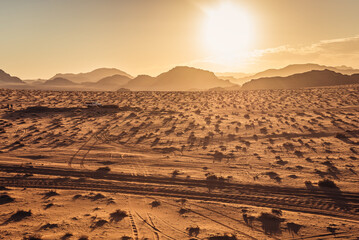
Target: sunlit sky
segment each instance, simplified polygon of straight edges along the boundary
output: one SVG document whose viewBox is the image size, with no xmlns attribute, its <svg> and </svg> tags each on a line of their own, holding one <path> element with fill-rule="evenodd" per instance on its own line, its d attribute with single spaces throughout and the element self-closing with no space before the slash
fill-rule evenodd
<svg viewBox="0 0 359 240">
<path fill-rule="evenodd" d="M 145 74 L 155 75 L 179 65 L 186 65 L 218 72 L 255 72 L 270 68 L 282 67 L 292 63 L 316 63 L 335 66 L 344 65 L 359 68 L 359 0 L 213 0 L 0 0 L 0 69 L 23 79 L 48 78 L 57 73 L 74 72 L 85 72 L 101 67 L 116 67 L 132 75 Z"/>
</svg>

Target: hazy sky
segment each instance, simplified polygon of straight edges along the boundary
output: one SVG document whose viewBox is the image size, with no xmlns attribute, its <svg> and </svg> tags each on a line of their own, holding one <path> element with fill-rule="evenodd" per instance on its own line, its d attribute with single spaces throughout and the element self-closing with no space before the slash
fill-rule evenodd
<svg viewBox="0 0 359 240">
<path fill-rule="evenodd" d="M 253 72 L 272 67 L 280 67 L 293 63 L 311 62 L 330 65 L 347 65 L 359 68 L 359 0 L 235 0 L 231 1 L 203 0 L 0 0 L 0 68 L 23 79 L 40 78 L 48 78 L 59 72 L 85 72 L 100 67 L 116 67 L 133 75 L 144 74 L 156 75 L 178 65 L 189 65 L 215 71 L 223 71 Z"/>
</svg>

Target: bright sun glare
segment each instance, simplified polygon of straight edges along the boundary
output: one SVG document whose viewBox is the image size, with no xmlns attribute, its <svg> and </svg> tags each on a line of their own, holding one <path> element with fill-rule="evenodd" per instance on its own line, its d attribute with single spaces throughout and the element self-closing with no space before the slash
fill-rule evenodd
<svg viewBox="0 0 359 240">
<path fill-rule="evenodd" d="M 215 8 L 209 9 L 206 10 L 207 16 L 204 28 L 204 39 L 206 47 L 211 53 L 213 57 L 219 58 L 227 60 L 233 59 L 237 56 L 242 55 L 249 51 L 249 48 L 253 39 L 253 29 L 252 22 L 248 13 L 246 12 L 238 6 L 229 2 L 220 5 Z"/>
</svg>

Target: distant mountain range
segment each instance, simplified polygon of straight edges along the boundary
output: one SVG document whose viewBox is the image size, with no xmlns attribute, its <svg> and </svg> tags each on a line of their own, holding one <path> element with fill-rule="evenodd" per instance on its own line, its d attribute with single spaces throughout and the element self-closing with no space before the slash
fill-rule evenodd
<svg viewBox="0 0 359 240">
<path fill-rule="evenodd" d="M 294 74 L 308 72 L 308 71 L 317 70 L 323 70 L 327 69 L 335 72 L 344 74 L 349 75 L 359 73 L 359 69 L 354 69 L 350 67 L 344 66 L 335 67 L 327 66 L 316 64 L 309 63 L 307 64 L 295 64 L 289 65 L 283 68 L 277 69 L 269 69 L 252 75 L 238 78 L 232 77 L 232 79 L 230 79 L 233 83 L 242 84 L 253 79 L 255 79 L 267 77 L 286 77 Z M 229 77 L 231 76 L 227 76 L 227 80 Z"/>
<path fill-rule="evenodd" d="M 345 75 L 327 69 L 325 70 L 314 70 L 303 73 L 296 74 L 285 77 L 266 77 L 252 80 L 244 84 L 241 89 L 244 90 L 267 89 L 290 89 L 310 87 L 334 86 L 338 85 L 355 84 L 359 84 L 359 74 Z"/>
<path fill-rule="evenodd" d="M 57 74 L 48 80 L 27 80 L 23 81 L 0 70 L 0 87 L 16 88 L 60 90 L 91 90 L 114 91 L 119 89 L 137 91 L 178 91 L 199 90 L 222 91 L 228 90 L 267 89 L 300 88 L 305 87 L 328 86 L 359 83 L 359 70 L 344 66 L 338 67 L 331 67 L 315 64 L 295 64 L 279 69 L 270 69 L 253 75 L 238 79 L 234 77 L 229 77 L 217 76 L 212 72 L 185 66 L 176 67 L 155 77 L 144 75 L 140 75 L 134 78 L 125 72 L 117 69 L 109 68 L 101 68 L 87 73 L 71 74 L 73 73 L 61 74 Z M 241 87 L 234 83 L 239 81 L 246 81 Z M 220 73 L 224 75 L 234 73 Z M 238 74 L 234 76 L 242 76 L 242 74 Z M 232 80 L 224 80 L 228 77 Z"/>
<path fill-rule="evenodd" d="M 9 74 L 0 69 L 0 83 L 11 84 L 22 84 L 24 83 L 20 78 L 12 76 Z"/>
<path fill-rule="evenodd" d="M 60 77 L 56 77 L 58 78 L 51 79 L 44 82 L 43 85 L 45 85 L 52 86 L 50 85 L 57 86 L 64 86 L 71 85 L 75 85 L 77 84 L 67 79 Z"/>
<path fill-rule="evenodd" d="M 117 75 L 120 75 L 125 76 L 131 79 L 133 78 L 133 77 L 125 72 L 115 68 L 100 68 L 87 73 L 81 73 L 75 74 L 71 73 L 61 74 L 62 73 L 57 74 L 53 77 L 50 79 L 61 78 L 67 79 L 69 80 L 76 83 L 91 82 L 96 82 L 106 77 Z"/>
<path fill-rule="evenodd" d="M 236 85 L 227 80 L 221 80 L 212 72 L 185 66 L 180 67 L 176 67 L 167 72 L 163 73 L 156 77 L 155 81 L 149 88 L 152 90 L 176 91 L 197 90 L 204 90 L 215 87 L 231 87 Z"/>
<path fill-rule="evenodd" d="M 123 86 L 125 88 L 130 89 L 134 91 L 142 91 L 150 89 L 155 83 L 158 80 L 154 77 L 152 77 L 148 75 L 140 75 L 133 79 Z"/>
</svg>

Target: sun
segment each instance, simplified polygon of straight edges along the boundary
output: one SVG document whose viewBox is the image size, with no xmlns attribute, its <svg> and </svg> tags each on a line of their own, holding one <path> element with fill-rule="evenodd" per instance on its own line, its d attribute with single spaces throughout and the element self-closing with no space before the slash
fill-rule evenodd
<svg viewBox="0 0 359 240">
<path fill-rule="evenodd" d="M 204 45 L 208 52 L 209 51 L 212 56 L 223 59 L 230 58 L 235 58 L 234 56 L 242 55 L 249 50 L 250 47 L 253 40 L 253 30 L 252 21 L 248 13 L 238 6 L 230 2 L 225 2 L 215 8 L 206 9 L 206 18 L 204 22 L 203 34 L 204 38 Z"/>
</svg>

